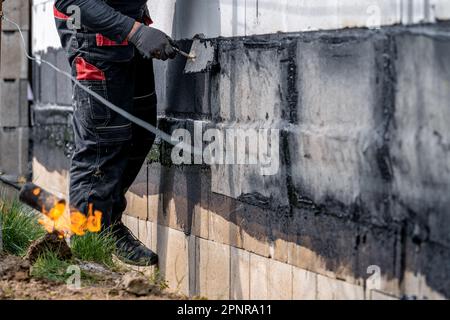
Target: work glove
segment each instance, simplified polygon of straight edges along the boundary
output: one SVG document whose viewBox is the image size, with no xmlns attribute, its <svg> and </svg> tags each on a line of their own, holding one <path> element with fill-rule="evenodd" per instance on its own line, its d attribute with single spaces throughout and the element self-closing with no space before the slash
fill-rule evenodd
<svg viewBox="0 0 450 320">
<path fill-rule="evenodd" d="M 133 34 L 128 41 L 135 45 L 144 57 L 149 58 L 154 58 L 159 59 L 164 61 L 169 58 L 174 59 L 177 53 L 174 48 L 174 43 L 172 39 L 167 35 L 163 32 L 157 29 L 150 27 L 141 24 L 137 30 Z"/>
</svg>

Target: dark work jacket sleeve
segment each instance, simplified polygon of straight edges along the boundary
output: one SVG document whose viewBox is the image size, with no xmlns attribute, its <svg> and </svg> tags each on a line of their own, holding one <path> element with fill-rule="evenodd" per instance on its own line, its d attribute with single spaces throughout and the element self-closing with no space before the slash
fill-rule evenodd
<svg viewBox="0 0 450 320">
<path fill-rule="evenodd" d="M 67 8 L 71 6 L 76 6 L 80 8 L 81 24 L 94 32 L 102 34 L 112 40 L 119 42 L 123 42 L 131 31 L 135 21 L 134 19 L 123 14 L 117 11 L 101 0 L 55 0 L 55 8 L 62 13 L 67 14 Z"/>
</svg>

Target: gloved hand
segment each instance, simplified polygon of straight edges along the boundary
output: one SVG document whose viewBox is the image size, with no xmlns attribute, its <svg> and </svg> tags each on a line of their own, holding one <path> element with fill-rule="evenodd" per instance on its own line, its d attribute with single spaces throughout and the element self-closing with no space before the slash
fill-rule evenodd
<svg viewBox="0 0 450 320">
<path fill-rule="evenodd" d="M 150 27 L 141 24 L 137 30 L 129 37 L 129 41 L 136 46 L 137 49 L 142 53 L 144 57 L 150 58 L 154 58 L 159 59 L 164 61 L 169 58 L 173 59 L 177 54 L 173 47 L 173 40 L 167 35 L 163 32 L 157 29 Z"/>
</svg>

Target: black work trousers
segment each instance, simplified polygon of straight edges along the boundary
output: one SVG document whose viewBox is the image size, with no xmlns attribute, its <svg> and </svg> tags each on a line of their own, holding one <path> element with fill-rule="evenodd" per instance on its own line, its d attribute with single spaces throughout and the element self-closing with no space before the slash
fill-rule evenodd
<svg viewBox="0 0 450 320">
<path fill-rule="evenodd" d="M 75 148 L 70 171 L 70 205 L 86 215 L 90 204 L 103 213 L 102 223 L 105 228 L 120 220 L 127 204 L 125 194 L 136 178 L 152 146 L 155 136 L 111 110 L 81 89 L 79 85 L 74 85 L 73 94 L 74 108 L 73 121 Z M 84 85 L 117 106 L 155 126 L 157 121 L 157 103 L 152 60 L 144 59 L 133 46 L 125 41 L 119 44 L 106 38 L 101 35 L 87 32 L 81 32 L 61 37 L 63 44 L 65 39 L 74 77 Z"/>
</svg>

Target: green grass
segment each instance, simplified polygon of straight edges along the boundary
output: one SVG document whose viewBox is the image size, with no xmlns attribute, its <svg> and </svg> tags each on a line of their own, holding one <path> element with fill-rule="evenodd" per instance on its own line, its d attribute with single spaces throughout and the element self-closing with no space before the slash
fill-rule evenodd
<svg viewBox="0 0 450 320">
<path fill-rule="evenodd" d="M 54 252 L 48 251 L 39 256 L 35 263 L 33 264 L 31 272 L 32 277 L 61 283 L 66 281 L 72 274 L 67 272 L 69 266 L 76 265 L 78 260 L 99 263 L 114 271 L 119 266 L 116 266 L 113 259 L 113 255 L 116 251 L 115 240 L 110 231 L 105 231 L 98 233 L 88 233 L 83 236 L 73 236 L 71 239 L 71 247 L 74 258 L 70 261 L 61 261 Z M 22 256 L 26 253 L 31 243 L 36 240 L 44 236 L 46 232 L 38 222 L 38 217 L 34 211 L 23 205 L 17 200 L 8 200 L 0 193 L 0 226 L 2 229 L 3 247 L 6 252 L 13 255 Z M 163 290 L 168 287 L 167 283 L 157 269 L 149 280 Z M 92 284 L 102 280 L 87 272 L 81 271 L 81 277 L 85 284 Z"/>
<path fill-rule="evenodd" d="M 3 243 L 4 250 L 8 253 L 20 256 L 24 255 L 31 243 L 45 234 L 45 230 L 40 226 L 37 220 L 37 217 L 32 210 L 28 209 L 17 200 L 2 200 L 0 197 L 0 225 L 2 229 Z"/>
<path fill-rule="evenodd" d="M 67 269 L 71 264 L 70 262 L 66 261 L 59 260 L 56 254 L 50 251 L 48 251 L 38 257 L 31 270 L 31 276 L 40 279 L 45 279 L 56 282 L 64 282 L 71 276 L 67 273 Z"/>
<path fill-rule="evenodd" d="M 156 163 L 160 161 L 160 145 L 156 144 L 154 144 L 149 153 L 147 156 L 147 159 L 149 163 Z"/>
<path fill-rule="evenodd" d="M 102 264 L 108 267 L 114 267 L 114 264 L 112 256 L 116 249 L 115 244 L 115 240 L 112 236 L 110 232 L 105 231 L 98 233 L 88 233 L 83 236 L 73 236 L 71 239 L 71 247 L 73 255 L 77 258 L 83 261 L 94 262 Z"/>
<path fill-rule="evenodd" d="M 168 282 L 166 281 L 158 268 L 156 268 L 154 272 L 150 277 L 149 279 L 150 283 L 151 283 L 156 286 L 162 291 L 169 288 Z"/>
<path fill-rule="evenodd" d="M 64 261 L 59 259 L 56 253 L 49 251 L 47 251 L 40 255 L 36 261 L 33 265 L 31 271 L 31 276 L 37 279 L 43 279 L 59 283 L 63 283 L 67 281 L 67 279 L 73 275 L 73 272 L 69 272 L 69 266 L 76 266 L 76 263 L 73 261 Z M 93 275 L 82 270 L 80 270 L 80 275 L 81 279 L 85 285 L 90 285 L 102 280 L 97 278 Z"/>
<path fill-rule="evenodd" d="M 65 282 L 71 274 L 67 272 L 67 268 L 72 265 L 77 265 L 75 258 L 83 261 L 100 263 L 111 269 L 115 267 L 112 256 L 115 251 L 115 241 L 109 232 L 102 232 L 100 233 L 88 233 L 82 237 L 74 236 L 71 240 L 71 248 L 75 259 L 71 261 L 61 261 L 54 252 L 48 251 L 40 256 L 33 265 L 31 275 L 36 278 L 59 282 Z M 44 236 L 46 232 L 42 226 L 38 223 L 38 217 L 34 211 L 23 205 L 17 199 L 11 200 L 7 199 L 0 191 L 0 226 L 2 230 L 3 246 L 6 253 L 19 256 L 25 255 L 31 243 L 36 240 Z M 94 275 L 81 271 L 81 278 L 89 283 L 93 283 L 97 281 Z"/>
</svg>

